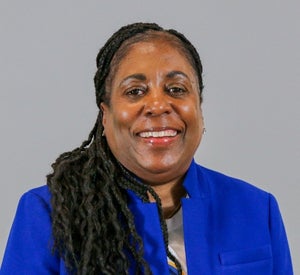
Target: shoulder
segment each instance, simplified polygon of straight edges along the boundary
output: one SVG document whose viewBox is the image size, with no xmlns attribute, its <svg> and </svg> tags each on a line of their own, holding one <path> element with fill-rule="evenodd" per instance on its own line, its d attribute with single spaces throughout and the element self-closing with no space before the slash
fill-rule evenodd
<svg viewBox="0 0 300 275">
<path fill-rule="evenodd" d="M 229 176 L 194 163 L 191 167 L 194 172 L 190 172 L 188 183 L 192 196 L 195 195 L 207 200 L 211 202 L 211 206 L 219 213 L 226 215 L 228 219 L 230 213 L 232 218 L 243 217 L 247 220 L 251 220 L 252 216 L 254 224 L 258 222 L 258 217 L 263 221 L 282 223 L 280 211 L 276 198 L 270 193 L 243 180 Z"/>
<path fill-rule="evenodd" d="M 205 181 L 209 189 L 212 194 L 218 194 L 225 195 L 225 194 L 234 196 L 235 195 L 243 196 L 244 193 L 247 197 L 251 196 L 256 197 L 262 197 L 269 198 L 270 194 L 266 191 L 252 184 L 241 179 L 236 178 L 214 170 L 204 167 L 200 165 L 196 164 L 196 166 L 198 177 Z"/>
<path fill-rule="evenodd" d="M 20 199 L 19 206 L 22 205 L 26 206 L 27 205 L 34 205 L 38 204 L 38 205 L 42 206 L 50 211 L 51 210 L 50 207 L 51 195 L 48 186 L 44 185 L 30 190 L 23 194 Z"/>
<path fill-rule="evenodd" d="M 59 266 L 59 259 L 52 252 L 52 229 L 51 218 L 50 193 L 47 186 L 44 186 L 32 189 L 23 194 L 19 202 L 13 223 L 10 232 L 5 252 L 1 269 L 2 274 L 45 274 L 48 270 L 47 274 L 55 274 Z"/>
<path fill-rule="evenodd" d="M 23 194 L 19 200 L 14 220 L 13 227 L 19 228 L 21 229 L 26 226 L 30 226 L 34 223 L 41 225 L 39 226 L 45 225 L 49 226 L 51 219 L 51 196 L 49 190 L 47 186 L 42 186 L 37 188 L 32 189 Z"/>
<path fill-rule="evenodd" d="M 34 196 L 39 198 L 43 200 L 48 202 L 50 200 L 51 194 L 50 196 L 50 191 L 47 185 L 43 185 L 29 190 L 25 193 L 24 192 L 23 197 L 30 196 Z"/>
</svg>

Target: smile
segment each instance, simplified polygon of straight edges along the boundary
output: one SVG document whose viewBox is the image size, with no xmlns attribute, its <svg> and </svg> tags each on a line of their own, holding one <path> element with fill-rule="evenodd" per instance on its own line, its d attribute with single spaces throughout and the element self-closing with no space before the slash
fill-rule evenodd
<svg viewBox="0 0 300 275">
<path fill-rule="evenodd" d="M 173 137 L 177 135 L 177 131 L 175 130 L 164 130 L 162 131 L 148 131 L 139 133 L 139 136 L 143 138 L 147 138 L 152 137 L 156 138 L 165 137 Z"/>
</svg>

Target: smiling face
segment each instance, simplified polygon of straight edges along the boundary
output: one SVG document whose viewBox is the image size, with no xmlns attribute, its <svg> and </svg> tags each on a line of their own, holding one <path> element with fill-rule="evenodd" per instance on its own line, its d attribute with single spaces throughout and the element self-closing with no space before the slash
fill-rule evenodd
<svg viewBox="0 0 300 275">
<path fill-rule="evenodd" d="M 154 185 L 181 180 L 188 168 L 201 139 L 203 128 L 203 123 L 198 84 L 198 80 L 193 68 L 184 54 L 176 47 L 162 38 L 133 44 L 118 65 L 112 77 L 111 83 L 107 86 L 107 90 L 110 95 L 109 105 L 102 102 L 101 107 L 103 114 L 103 124 L 107 141 L 110 148 L 116 159 L 122 163 L 125 167 L 147 183 Z"/>
</svg>

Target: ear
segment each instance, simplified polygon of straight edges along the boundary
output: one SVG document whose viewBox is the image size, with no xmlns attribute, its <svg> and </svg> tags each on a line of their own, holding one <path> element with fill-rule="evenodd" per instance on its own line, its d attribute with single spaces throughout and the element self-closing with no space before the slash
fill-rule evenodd
<svg viewBox="0 0 300 275">
<path fill-rule="evenodd" d="M 108 111 L 109 107 L 103 102 L 100 103 L 100 108 L 102 112 L 102 124 L 104 127 L 104 129 L 107 122 L 107 118 L 109 110 Z"/>
</svg>

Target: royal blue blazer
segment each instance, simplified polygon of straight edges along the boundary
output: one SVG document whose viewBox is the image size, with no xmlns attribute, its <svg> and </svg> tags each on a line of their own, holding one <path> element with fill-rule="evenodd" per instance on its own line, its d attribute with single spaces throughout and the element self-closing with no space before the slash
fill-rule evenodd
<svg viewBox="0 0 300 275">
<path fill-rule="evenodd" d="M 193 160 L 183 182 L 189 197 L 182 200 L 184 236 L 188 274 L 194 275 L 293 275 L 290 253 L 285 230 L 276 200 L 272 195 L 240 180 L 229 177 L 198 165 Z M 51 234 L 50 201 L 51 196 L 47 187 L 43 186 L 32 190 L 24 194 L 20 200 L 15 218 L 10 233 L 0 273 L 2 275 L 20 275 L 67 274 L 64 263 L 59 256 L 51 252 L 51 247 L 53 242 Z M 143 203 L 133 192 L 129 192 L 129 206 L 134 215 L 137 229 L 144 242 L 144 256 L 155 275 L 169 275 L 169 271 L 156 203 Z"/>
</svg>

